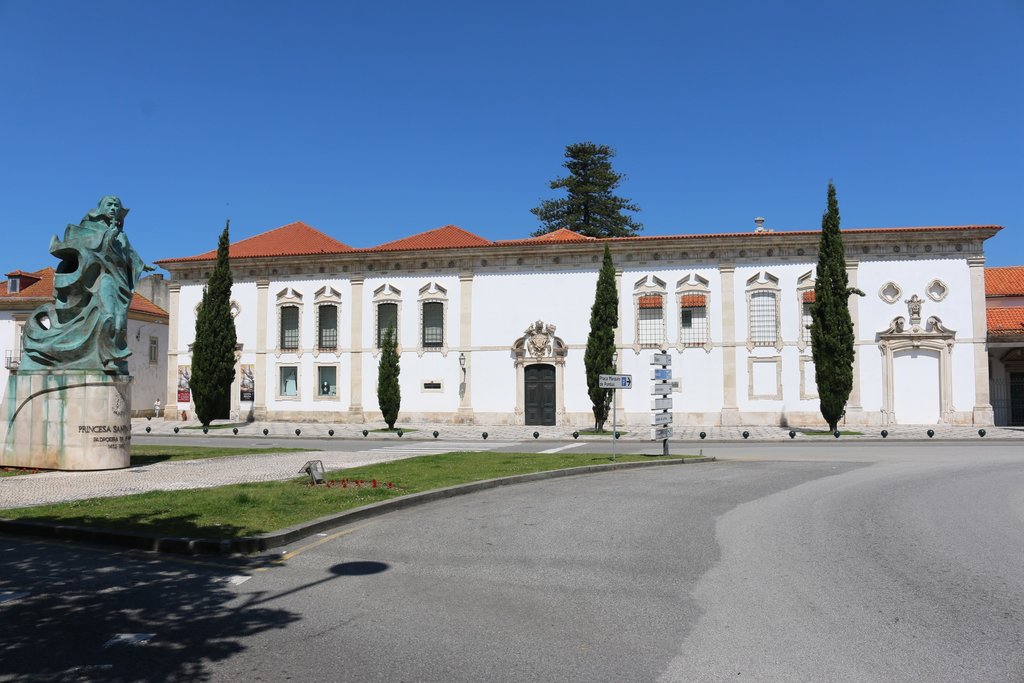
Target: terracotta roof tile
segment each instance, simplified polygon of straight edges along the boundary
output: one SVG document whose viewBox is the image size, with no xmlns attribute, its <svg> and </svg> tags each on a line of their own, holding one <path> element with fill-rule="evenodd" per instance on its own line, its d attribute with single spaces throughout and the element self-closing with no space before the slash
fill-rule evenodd
<svg viewBox="0 0 1024 683">
<path fill-rule="evenodd" d="M 295 222 L 231 244 L 229 248 L 229 258 L 247 258 L 325 254 L 341 253 L 355 251 L 352 247 L 334 239 L 302 222 Z M 216 259 L 216 250 L 212 250 L 199 255 L 177 258 L 161 259 L 154 263 L 161 263 L 192 261 L 208 261 Z"/>
<path fill-rule="evenodd" d="M 1024 336 L 1024 307 L 999 307 L 986 309 L 988 334 L 992 336 Z"/>
<path fill-rule="evenodd" d="M 805 290 L 802 294 L 802 299 L 803 303 L 814 303 L 816 300 L 815 296 L 815 292 L 812 288 L 811 290 Z"/>
<path fill-rule="evenodd" d="M 640 308 L 662 308 L 662 295 L 652 294 L 654 295 L 644 295 L 640 297 L 638 303 Z"/>
<path fill-rule="evenodd" d="M 161 308 L 145 297 L 136 292 L 133 295 L 129 308 L 132 311 L 165 318 L 169 318 L 169 314 Z"/>
<path fill-rule="evenodd" d="M 680 305 L 684 308 L 700 308 L 706 306 L 706 295 L 697 293 L 699 294 L 684 294 L 680 296 Z"/>
<path fill-rule="evenodd" d="M 1024 266 L 1011 266 L 1009 267 L 994 267 L 985 269 L 985 288 L 986 296 L 992 297 L 1007 296 L 1024 296 Z"/>
<path fill-rule="evenodd" d="M 595 241 L 597 238 L 586 236 L 574 231 L 565 228 L 561 228 L 545 234 L 534 237 L 517 240 L 507 240 L 496 242 L 496 244 L 504 245 L 556 242 L 584 242 Z"/>
<path fill-rule="evenodd" d="M 33 272 L 17 271 L 14 272 L 36 278 L 33 283 L 20 289 L 20 291 L 12 294 L 7 294 L 7 282 L 0 283 L 0 297 L 5 298 L 9 301 L 35 299 L 49 301 L 53 301 L 53 283 L 54 269 L 49 267 L 38 271 Z M 168 313 L 148 299 L 137 293 L 133 293 L 133 297 L 129 307 L 131 311 L 162 317 L 168 317 Z"/>
<path fill-rule="evenodd" d="M 447 225 L 435 229 L 419 233 L 408 237 L 360 250 L 365 251 L 429 250 L 436 249 L 475 247 L 484 246 L 490 246 L 493 242 L 453 225 Z"/>
</svg>

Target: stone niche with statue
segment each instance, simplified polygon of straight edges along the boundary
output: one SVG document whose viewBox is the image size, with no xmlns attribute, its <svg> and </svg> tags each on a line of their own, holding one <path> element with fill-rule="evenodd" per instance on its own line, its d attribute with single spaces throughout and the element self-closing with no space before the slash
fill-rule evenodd
<svg viewBox="0 0 1024 683">
<path fill-rule="evenodd" d="M 128 309 L 137 280 L 148 267 L 131 246 L 123 229 L 127 211 L 117 197 L 107 196 L 76 225 L 67 225 L 63 240 L 52 237 L 49 252 L 61 261 L 54 272 L 54 301 L 38 307 L 24 325 L 22 343 L 23 355 L 16 371 L 9 376 L 2 408 L 0 431 L 3 446 L 0 464 L 5 466 L 68 470 L 95 470 L 123 468 L 130 464 L 131 424 L 131 398 L 127 359 L 131 354 L 127 338 Z"/>
</svg>

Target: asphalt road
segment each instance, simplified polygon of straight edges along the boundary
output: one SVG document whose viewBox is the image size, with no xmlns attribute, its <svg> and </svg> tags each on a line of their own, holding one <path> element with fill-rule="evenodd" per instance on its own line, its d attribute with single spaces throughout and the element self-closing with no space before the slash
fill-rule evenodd
<svg viewBox="0 0 1024 683">
<path fill-rule="evenodd" d="M 992 443 L 969 451 L 933 445 L 843 449 L 847 460 L 823 449 L 777 453 L 773 444 L 743 449 L 749 460 L 615 472 L 495 489 L 399 512 L 288 549 L 285 556 L 206 562 L 0 538 L 0 680 L 76 680 L 541 681 L 831 680 L 1024 681 L 1024 458 L 1013 445 Z"/>
</svg>

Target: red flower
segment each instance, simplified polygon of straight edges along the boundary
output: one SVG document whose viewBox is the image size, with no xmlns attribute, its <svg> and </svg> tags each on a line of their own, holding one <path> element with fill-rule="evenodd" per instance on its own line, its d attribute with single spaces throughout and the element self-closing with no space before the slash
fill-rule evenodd
<svg viewBox="0 0 1024 683">
<path fill-rule="evenodd" d="M 376 489 L 377 487 L 377 481 L 378 480 L 374 479 L 372 481 L 372 488 Z"/>
</svg>

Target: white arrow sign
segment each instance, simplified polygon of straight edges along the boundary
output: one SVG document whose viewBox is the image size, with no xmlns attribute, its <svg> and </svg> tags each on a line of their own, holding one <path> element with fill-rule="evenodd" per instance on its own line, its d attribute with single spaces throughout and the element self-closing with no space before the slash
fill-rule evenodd
<svg viewBox="0 0 1024 683">
<path fill-rule="evenodd" d="M 652 415 L 651 424 L 658 425 L 671 424 L 673 418 L 672 413 L 656 413 Z"/>
<path fill-rule="evenodd" d="M 632 375 L 609 375 L 601 374 L 599 377 L 599 388 L 612 389 L 630 389 L 632 386 Z"/>
<path fill-rule="evenodd" d="M 670 410 L 673 406 L 673 399 L 670 397 L 664 397 L 662 398 L 655 398 L 651 400 L 651 410 Z"/>
<path fill-rule="evenodd" d="M 652 354 L 650 364 L 655 365 L 670 366 L 672 360 L 671 355 L 667 354 L 656 353 Z"/>
<path fill-rule="evenodd" d="M 664 396 L 673 393 L 673 384 L 665 382 L 667 383 L 656 383 L 651 386 L 651 395 Z"/>
<path fill-rule="evenodd" d="M 651 373 L 651 380 L 672 380 L 672 369 L 652 368 Z"/>
</svg>

